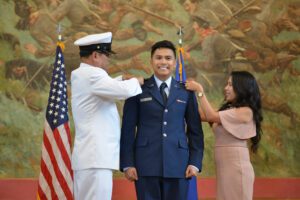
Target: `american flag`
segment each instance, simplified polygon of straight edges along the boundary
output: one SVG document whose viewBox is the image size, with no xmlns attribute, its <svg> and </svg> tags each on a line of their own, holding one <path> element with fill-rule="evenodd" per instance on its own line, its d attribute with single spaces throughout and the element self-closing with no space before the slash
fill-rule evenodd
<svg viewBox="0 0 300 200">
<path fill-rule="evenodd" d="M 46 200 L 61 200 L 65 199 L 69 200 L 73 199 L 73 173 L 71 167 L 71 138 L 69 124 L 68 112 L 67 89 L 64 60 L 61 47 L 63 43 L 58 43 L 56 51 L 56 55 L 52 77 L 46 113 L 46 119 L 44 124 L 43 141 L 42 148 L 41 169 L 39 178 L 37 199 Z"/>
</svg>

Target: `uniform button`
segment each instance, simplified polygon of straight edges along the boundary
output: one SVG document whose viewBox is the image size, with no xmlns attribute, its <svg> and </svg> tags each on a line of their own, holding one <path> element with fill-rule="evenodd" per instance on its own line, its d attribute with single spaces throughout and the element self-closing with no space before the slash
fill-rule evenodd
<svg viewBox="0 0 300 200">
<path fill-rule="evenodd" d="M 167 113 L 168 111 L 168 109 L 163 110 Z"/>
<path fill-rule="evenodd" d="M 167 134 L 165 133 L 162 134 L 164 135 L 162 136 L 167 137 Z"/>
<path fill-rule="evenodd" d="M 166 120 L 165 122 L 163 122 L 164 125 L 168 125 L 167 124 Z"/>
</svg>

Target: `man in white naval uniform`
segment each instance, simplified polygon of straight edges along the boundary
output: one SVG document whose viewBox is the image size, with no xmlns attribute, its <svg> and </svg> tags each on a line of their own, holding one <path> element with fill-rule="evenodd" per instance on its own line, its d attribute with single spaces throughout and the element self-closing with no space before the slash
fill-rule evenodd
<svg viewBox="0 0 300 200">
<path fill-rule="evenodd" d="M 74 194 L 75 200 L 110 200 L 112 195 L 112 176 L 113 170 L 119 170 L 120 132 L 120 120 L 115 101 L 124 99 L 141 93 L 140 85 L 144 83 L 142 77 L 123 80 L 121 76 L 114 79 L 109 76 L 106 71 L 108 68 L 110 54 L 115 53 L 111 50 L 112 32 L 90 35 L 77 40 L 74 44 L 79 46 L 80 51 L 81 63 L 79 67 L 71 73 L 72 109 L 75 127 L 75 136 L 74 147 L 72 155 L 72 167 L 74 171 Z"/>
</svg>

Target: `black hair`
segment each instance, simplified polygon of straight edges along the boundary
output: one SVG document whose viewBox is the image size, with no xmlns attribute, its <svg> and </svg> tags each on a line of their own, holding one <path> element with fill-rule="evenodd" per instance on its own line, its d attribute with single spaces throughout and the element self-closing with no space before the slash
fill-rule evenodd
<svg viewBox="0 0 300 200">
<path fill-rule="evenodd" d="M 199 3 L 203 1 L 204 0 L 190 0 L 191 3 Z M 185 2 L 187 0 L 179 0 L 180 5 L 181 4 Z"/>
<path fill-rule="evenodd" d="M 164 40 L 157 42 L 152 46 L 151 51 L 151 57 L 152 57 L 155 51 L 160 48 L 167 48 L 172 50 L 174 54 L 174 55 L 176 59 L 176 49 L 173 43 L 167 40 Z"/>
<path fill-rule="evenodd" d="M 5 70 L 6 68 L 5 77 L 8 78 L 12 78 L 14 77 L 13 70 L 14 68 L 22 66 L 26 66 L 26 68 L 30 67 L 28 68 L 34 69 L 36 70 L 40 68 L 42 64 L 30 59 L 24 59 L 20 58 L 22 59 L 18 59 L 7 61 L 5 64 Z"/>
<path fill-rule="evenodd" d="M 81 57 L 88 58 L 91 54 L 92 56 L 93 51 L 81 51 L 79 52 L 80 56 Z"/>
<path fill-rule="evenodd" d="M 143 22 L 141 20 L 137 20 L 135 21 L 131 24 L 131 27 L 134 29 L 140 28 L 143 28 Z"/>
<path fill-rule="evenodd" d="M 143 27 L 143 22 L 140 20 L 138 20 L 134 22 L 131 25 L 131 26 L 134 32 L 133 33 L 136 38 L 141 41 L 145 41 L 147 37 L 148 33 L 147 32 Z"/>
<path fill-rule="evenodd" d="M 194 15 L 193 17 L 192 15 L 192 20 L 198 24 L 198 26 L 203 28 L 206 29 L 210 27 L 210 23 L 204 19 L 196 15 Z"/>
<path fill-rule="evenodd" d="M 236 108 L 245 106 L 250 107 L 253 113 L 253 117 L 256 127 L 256 136 L 252 137 L 251 140 L 252 143 L 251 148 L 252 152 L 256 152 L 258 148 L 262 133 L 261 124 L 261 123 L 263 119 L 261 107 L 261 99 L 259 87 L 256 80 L 252 74 L 246 71 L 234 71 L 231 73 L 232 83 L 233 89 L 236 95 L 236 98 L 234 102 L 226 102 L 220 107 L 219 111 L 224 110 L 225 110 L 232 107 L 236 107 Z"/>
</svg>

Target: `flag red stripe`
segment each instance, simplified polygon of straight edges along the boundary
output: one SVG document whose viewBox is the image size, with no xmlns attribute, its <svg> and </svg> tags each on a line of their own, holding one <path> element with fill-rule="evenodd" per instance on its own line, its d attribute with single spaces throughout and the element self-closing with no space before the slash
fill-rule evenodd
<svg viewBox="0 0 300 200">
<path fill-rule="evenodd" d="M 71 150 L 71 133 L 70 135 L 71 132 L 69 127 L 69 123 L 65 123 L 64 126 L 65 129 L 68 134 L 67 133 L 68 140 L 70 147 Z"/>
<path fill-rule="evenodd" d="M 42 157 L 41 162 L 41 171 L 45 179 L 46 180 L 51 192 L 51 196 L 53 200 L 56 199 L 58 199 L 57 194 L 55 192 L 54 187 L 52 181 L 52 177 L 47 167 L 45 162 L 44 161 Z M 44 131 L 44 138 L 47 137 Z M 47 199 L 47 197 L 45 196 L 42 197 L 45 199 Z M 41 195 L 40 198 L 42 199 Z"/>
<path fill-rule="evenodd" d="M 65 123 L 64 126 L 65 129 L 67 133 L 68 141 L 70 148 L 71 151 L 71 143 L 72 145 L 71 138 L 71 132 L 69 127 L 69 123 Z M 70 170 L 72 179 L 73 181 L 73 171 L 71 166 L 70 165 L 71 171 Z M 71 158 L 71 155 L 70 156 Z"/>
<path fill-rule="evenodd" d="M 62 142 L 61 134 L 64 134 L 60 132 L 59 133 L 58 129 L 55 129 L 53 135 L 54 133 L 54 137 L 56 141 L 56 143 L 60 150 L 62 158 L 70 174 L 70 176 L 72 176 L 71 169 L 71 161 L 69 156 L 65 148 L 65 145 L 63 140 Z M 70 149 L 70 146 L 69 147 Z"/>
<path fill-rule="evenodd" d="M 47 200 L 47 198 L 45 194 L 41 188 L 39 184 L 38 186 L 38 195 L 40 200 Z"/>
<path fill-rule="evenodd" d="M 51 144 L 48 138 L 49 137 L 44 137 L 44 144 L 46 148 L 47 150 L 48 148 L 48 152 L 51 162 L 52 163 L 55 174 L 58 181 L 67 199 L 72 199 L 72 192 L 71 192 L 65 179 L 58 166 L 58 164 L 55 157 Z"/>
<path fill-rule="evenodd" d="M 67 168 L 70 172 L 71 175 L 71 163 L 70 156 L 66 149 L 66 145 L 67 145 L 68 148 L 70 148 L 70 144 L 68 143 L 66 144 L 66 142 L 65 140 L 64 142 L 61 136 L 61 135 L 65 133 L 63 132 L 59 132 L 59 130 L 57 129 L 55 129 L 53 135 L 54 133 L 54 137 L 56 141 L 56 143 L 60 149 L 62 157 L 67 167 Z M 66 130 L 66 134 L 68 135 L 69 134 Z M 67 141 L 68 142 L 70 141 Z"/>
</svg>

